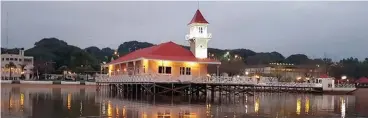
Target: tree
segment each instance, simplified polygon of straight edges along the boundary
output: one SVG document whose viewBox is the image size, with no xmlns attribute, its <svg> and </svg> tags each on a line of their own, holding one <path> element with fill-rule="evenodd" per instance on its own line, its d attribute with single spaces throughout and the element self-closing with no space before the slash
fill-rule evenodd
<svg viewBox="0 0 368 118">
<path fill-rule="evenodd" d="M 4 66 L 9 69 L 9 77 L 12 78 L 12 69 L 15 68 L 16 68 L 16 66 L 13 62 L 10 62 Z"/>
<path fill-rule="evenodd" d="M 293 54 L 295 55 L 290 55 L 290 56 L 286 58 L 286 60 L 288 63 L 297 64 L 295 65 L 305 64 L 309 62 L 309 59 L 306 55 L 302 54 Z"/>
</svg>

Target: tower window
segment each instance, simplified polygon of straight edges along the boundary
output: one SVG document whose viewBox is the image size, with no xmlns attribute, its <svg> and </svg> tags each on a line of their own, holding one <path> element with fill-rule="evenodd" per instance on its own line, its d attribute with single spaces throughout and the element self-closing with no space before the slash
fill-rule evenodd
<svg viewBox="0 0 368 118">
<path fill-rule="evenodd" d="M 199 27 L 199 33 L 203 33 L 203 27 Z"/>
</svg>

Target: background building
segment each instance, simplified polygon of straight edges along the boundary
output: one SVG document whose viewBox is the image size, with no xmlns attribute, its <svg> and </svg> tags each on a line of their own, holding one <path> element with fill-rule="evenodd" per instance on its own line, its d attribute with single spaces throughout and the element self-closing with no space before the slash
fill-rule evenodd
<svg viewBox="0 0 368 118">
<path fill-rule="evenodd" d="M 320 66 L 321 65 L 297 65 L 285 63 L 271 63 L 267 65 L 256 65 L 252 66 L 248 64 L 244 70 L 244 75 L 250 75 L 267 76 L 271 76 L 276 77 L 282 80 L 287 80 L 291 81 L 298 80 L 306 80 L 317 77 L 322 76 L 320 75 L 325 74 L 326 70 L 325 68 Z"/>
<path fill-rule="evenodd" d="M 18 49 L 18 54 L 7 53 L 5 50 L 3 54 L 1 54 L 1 78 L 4 79 L 18 79 L 22 78 L 26 79 L 26 80 L 31 78 L 33 73 L 33 57 L 28 56 L 24 56 L 24 49 L 22 48 L 23 49 Z"/>
</svg>

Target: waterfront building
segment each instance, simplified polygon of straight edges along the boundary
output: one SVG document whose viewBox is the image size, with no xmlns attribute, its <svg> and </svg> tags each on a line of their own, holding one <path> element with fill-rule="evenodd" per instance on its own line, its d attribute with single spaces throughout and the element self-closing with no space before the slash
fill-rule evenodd
<svg viewBox="0 0 368 118">
<path fill-rule="evenodd" d="M 301 78 L 314 78 L 319 77 L 323 74 L 325 74 L 325 68 L 321 67 L 318 65 L 297 65 L 286 63 L 269 63 L 271 64 L 263 65 L 247 65 L 243 72 L 244 72 L 245 75 L 250 75 L 269 76 L 277 76 L 285 78 L 290 78 L 294 79 Z"/>
<path fill-rule="evenodd" d="M 216 60 L 207 58 L 207 53 L 208 43 L 212 37 L 211 33 L 208 33 L 208 23 L 199 10 L 197 10 L 194 16 L 188 25 L 189 27 L 189 34 L 185 36 L 190 45 L 190 51 L 181 46 L 171 41 L 150 47 L 137 50 L 114 60 L 109 63 L 105 64 L 105 67 L 108 67 L 108 72 L 109 76 L 120 75 L 141 75 L 145 74 L 152 75 L 164 75 L 176 77 L 183 77 L 187 78 L 196 77 L 203 77 L 208 75 L 207 66 L 211 64 L 217 65 L 217 68 L 222 63 Z"/>
<path fill-rule="evenodd" d="M 32 73 L 33 66 L 34 60 L 33 62 L 33 57 L 24 55 L 24 49 L 22 48 L 23 49 L 18 49 L 18 54 L 5 53 L 7 52 L 5 50 L 3 54 L 1 54 L 1 78 L 4 79 L 19 79 L 23 76 L 26 80 L 31 78 L 33 71 Z M 11 61 L 14 65 L 14 67 L 7 67 L 7 65 L 11 63 Z"/>
</svg>

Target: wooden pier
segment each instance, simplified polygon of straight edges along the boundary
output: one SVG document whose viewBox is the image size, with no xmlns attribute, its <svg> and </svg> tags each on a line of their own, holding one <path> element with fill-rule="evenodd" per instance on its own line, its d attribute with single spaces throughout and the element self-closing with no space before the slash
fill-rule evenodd
<svg viewBox="0 0 368 118">
<path fill-rule="evenodd" d="M 188 80 L 184 81 L 179 79 L 163 77 L 123 76 L 125 77 L 118 77 L 101 79 L 97 80 L 98 90 L 100 86 L 108 86 L 108 91 L 121 94 L 128 95 L 160 95 L 181 96 L 204 97 L 209 97 L 213 98 L 217 96 L 230 95 L 253 95 L 253 92 L 279 92 L 318 93 L 322 92 L 322 87 L 320 84 L 312 83 L 287 83 L 277 82 L 262 83 L 254 81 L 250 78 L 245 78 L 235 77 L 231 78 L 227 77 L 217 77 Z"/>
</svg>

